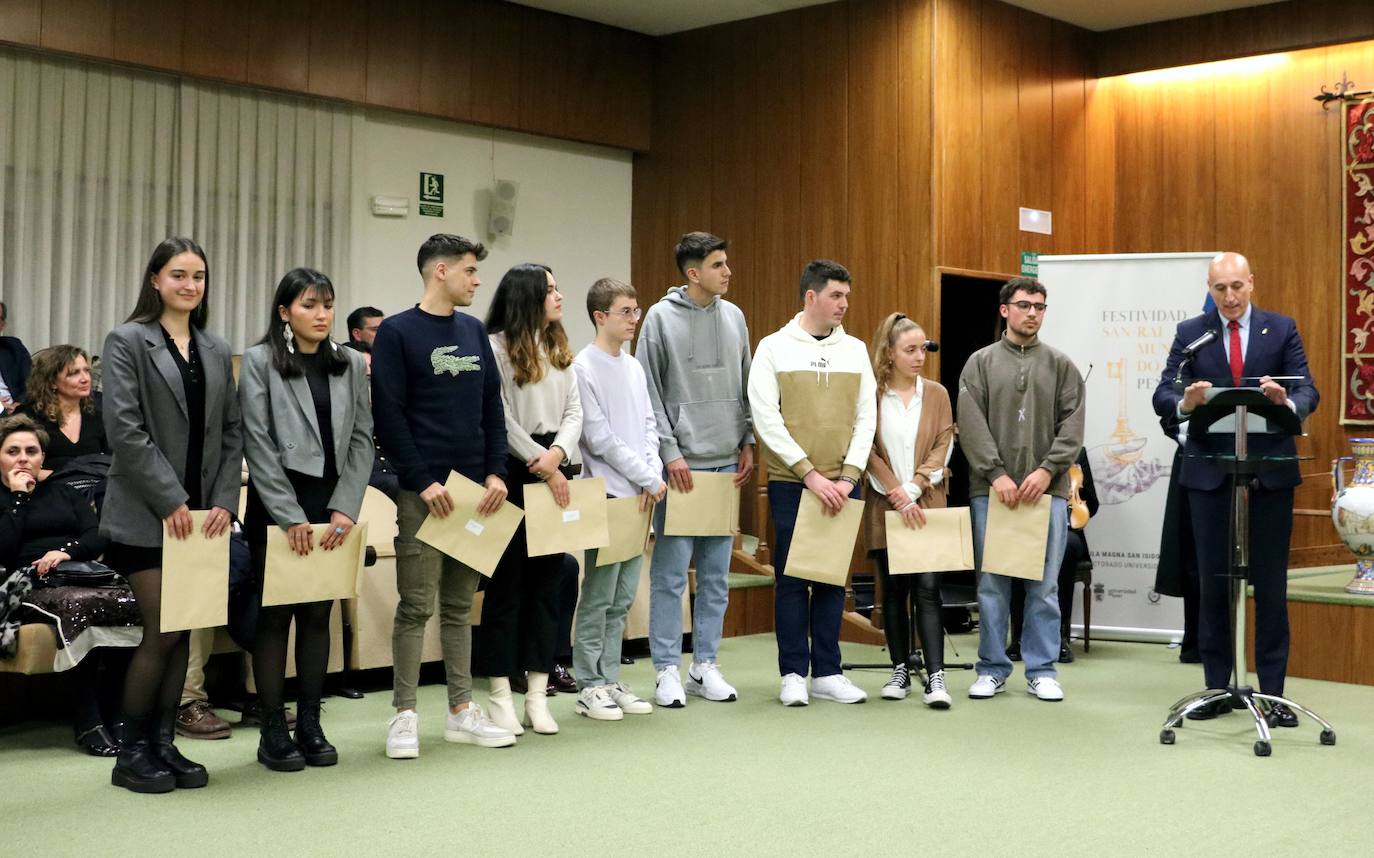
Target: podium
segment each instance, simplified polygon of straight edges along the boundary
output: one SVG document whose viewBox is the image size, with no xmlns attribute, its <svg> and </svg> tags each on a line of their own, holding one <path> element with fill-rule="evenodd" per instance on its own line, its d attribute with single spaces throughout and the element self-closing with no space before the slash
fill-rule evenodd
<svg viewBox="0 0 1374 858">
<path fill-rule="evenodd" d="M 1309 709 L 1287 698 L 1258 692 L 1245 684 L 1248 673 L 1244 632 L 1244 604 L 1241 598 L 1250 569 L 1250 491 L 1256 475 L 1275 465 L 1295 461 L 1296 456 L 1250 456 L 1249 435 L 1295 436 L 1302 434 L 1301 421 L 1287 405 L 1276 405 L 1256 388 L 1212 388 L 1207 401 L 1192 412 L 1188 423 L 1188 434 L 1235 435 L 1234 454 L 1213 454 L 1203 457 L 1218 464 L 1227 473 L 1231 492 L 1228 538 L 1228 577 L 1231 602 L 1232 682 L 1226 689 L 1209 689 L 1186 696 L 1171 706 L 1158 738 L 1162 745 L 1175 744 L 1176 732 L 1189 712 L 1214 702 L 1229 699 L 1235 709 L 1244 709 L 1252 715 L 1258 737 L 1253 749 L 1256 756 L 1269 756 L 1272 751 L 1270 728 L 1257 702 L 1280 703 L 1307 716 L 1322 727 L 1319 740 L 1322 745 L 1335 745 L 1336 737 L 1333 727 Z M 1200 570 L 1200 574 L 1215 574 L 1210 570 Z"/>
</svg>

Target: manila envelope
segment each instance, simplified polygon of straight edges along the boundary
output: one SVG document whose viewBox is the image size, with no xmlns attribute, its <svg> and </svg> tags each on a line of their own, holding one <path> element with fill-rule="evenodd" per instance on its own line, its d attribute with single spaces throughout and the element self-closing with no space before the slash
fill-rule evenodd
<svg viewBox="0 0 1374 858">
<path fill-rule="evenodd" d="M 926 524 L 912 529 L 905 526 L 900 513 L 891 510 L 885 513 L 886 536 L 890 574 L 901 574 L 972 570 L 974 566 L 970 511 L 968 507 L 924 509 Z"/>
<path fill-rule="evenodd" d="M 1021 502 L 1014 510 L 1005 506 L 994 492 L 990 492 L 981 571 L 1030 580 L 1038 581 L 1043 579 L 1052 499 L 1048 494 L 1042 495 L 1034 506 Z"/>
<path fill-rule="evenodd" d="M 209 510 L 191 511 L 193 526 L 191 536 L 183 541 L 164 534 L 162 556 L 161 631 L 175 631 L 218 627 L 227 624 L 228 615 L 229 528 L 217 539 L 206 539 L 202 530 Z"/>
<path fill-rule="evenodd" d="M 784 573 L 789 576 L 843 587 L 848 577 L 854 546 L 864 514 L 864 502 L 851 499 L 837 516 L 824 515 L 818 495 L 808 490 L 803 491 Z"/>
<path fill-rule="evenodd" d="M 530 485 L 525 488 L 525 509 L 528 556 L 532 557 L 606 547 L 611 541 L 608 520 L 608 510 L 604 478 L 569 480 L 570 501 L 567 508 L 561 508 L 555 502 L 548 486 Z"/>
<path fill-rule="evenodd" d="M 443 520 L 429 514 L 416 532 L 416 538 L 488 577 L 493 575 L 498 562 L 523 518 L 521 509 L 505 501 L 493 515 L 483 516 L 477 510 L 486 488 L 452 471 L 445 485 L 454 503 L 454 510 Z"/>
<path fill-rule="evenodd" d="M 284 530 L 272 525 L 268 529 L 262 601 L 263 606 L 283 605 L 358 598 L 357 582 L 364 564 L 367 541 L 367 523 L 363 522 L 350 529 L 341 545 L 327 552 L 320 547 L 320 541 L 331 531 L 328 524 L 313 524 L 314 546 L 305 558 L 290 549 Z"/>
<path fill-rule="evenodd" d="M 622 497 L 607 500 L 607 510 L 610 541 L 608 545 L 597 550 L 594 565 L 598 567 L 628 560 L 643 554 L 646 548 L 651 520 L 652 506 L 647 510 L 640 511 L 640 496 Z"/>
<path fill-rule="evenodd" d="M 726 472 L 710 472 L 692 471 L 693 489 L 686 494 L 673 489 L 670 482 L 664 529 L 664 536 L 729 536 L 738 532 L 740 490 L 734 484 L 735 474 Z"/>
</svg>

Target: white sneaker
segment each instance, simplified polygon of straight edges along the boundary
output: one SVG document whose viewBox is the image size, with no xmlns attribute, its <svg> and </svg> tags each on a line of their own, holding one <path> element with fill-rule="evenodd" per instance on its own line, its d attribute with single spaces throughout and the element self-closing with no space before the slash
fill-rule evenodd
<svg viewBox="0 0 1374 858">
<path fill-rule="evenodd" d="M 414 759 L 419 757 L 418 716 L 414 710 L 405 710 L 395 714 L 390 720 L 386 744 L 386 757 L 393 759 Z"/>
<path fill-rule="evenodd" d="M 624 683 L 616 683 L 606 687 L 607 693 L 623 713 L 637 715 L 652 714 L 653 710 L 652 704 L 636 695 Z"/>
<path fill-rule="evenodd" d="M 1064 697 L 1063 689 L 1055 677 L 1043 676 L 1027 680 L 1027 692 L 1035 696 L 1041 701 L 1054 702 L 1062 701 Z"/>
<path fill-rule="evenodd" d="M 811 693 L 818 698 L 846 704 L 861 703 L 867 700 L 867 693 L 855 685 L 841 673 L 828 676 L 822 677 L 813 677 L 811 685 Z"/>
<path fill-rule="evenodd" d="M 448 713 L 444 737 L 449 742 L 469 744 L 491 748 L 507 747 L 516 744 L 516 738 L 512 732 L 494 723 L 482 710 L 478 704 L 473 702 L 456 714 Z"/>
<path fill-rule="evenodd" d="M 713 661 L 694 662 L 688 670 L 687 692 L 713 702 L 732 702 L 737 700 L 737 691 L 725 679 L 717 664 Z"/>
<path fill-rule="evenodd" d="M 795 673 L 790 673 L 783 676 L 781 682 L 780 700 L 784 706 L 806 706 L 809 702 L 808 692 L 805 678 Z"/>
<path fill-rule="evenodd" d="M 998 679 L 991 675 L 979 674 L 969 689 L 968 696 L 974 699 L 985 699 L 992 698 L 995 694 L 1004 692 L 1006 683 L 1004 679 Z"/>
<path fill-rule="evenodd" d="M 922 702 L 929 707 L 936 709 L 948 709 L 952 704 L 952 700 L 945 686 L 944 670 L 939 670 L 930 674 L 923 693 Z"/>
<path fill-rule="evenodd" d="M 667 708 L 683 708 L 685 704 L 685 695 L 678 665 L 670 665 L 657 672 L 656 680 L 655 701 L 659 706 Z"/>
<path fill-rule="evenodd" d="M 576 712 L 593 720 L 614 721 L 622 720 L 624 716 L 623 712 L 606 691 L 606 687 L 598 686 L 583 688 L 579 693 L 575 706 Z"/>
<path fill-rule="evenodd" d="M 884 685 L 880 692 L 882 698 L 892 700 L 903 700 L 908 696 L 911 685 L 909 671 L 905 664 L 895 665 L 889 679 Z"/>
</svg>

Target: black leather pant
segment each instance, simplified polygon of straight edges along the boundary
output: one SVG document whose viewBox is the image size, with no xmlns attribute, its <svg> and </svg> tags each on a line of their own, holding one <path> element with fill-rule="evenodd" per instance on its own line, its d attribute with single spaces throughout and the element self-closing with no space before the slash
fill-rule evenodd
<svg viewBox="0 0 1374 858">
<path fill-rule="evenodd" d="M 893 665 L 905 663 L 911 654 L 911 627 L 913 606 L 919 640 L 927 671 L 934 672 L 943 669 L 943 632 L 939 573 L 893 575 L 889 573 L 887 550 L 875 550 L 874 555 L 876 560 L 883 592 L 883 609 L 884 631 Z M 912 606 L 913 589 L 915 598 Z"/>
</svg>

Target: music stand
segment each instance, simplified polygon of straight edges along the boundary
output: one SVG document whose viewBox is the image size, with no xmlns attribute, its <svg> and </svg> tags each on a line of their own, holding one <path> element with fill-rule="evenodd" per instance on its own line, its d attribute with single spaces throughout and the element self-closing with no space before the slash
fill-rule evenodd
<svg viewBox="0 0 1374 858">
<path fill-rule="evenodd" d="M 1256 756 L 1269 756 L 1272 750 L 1269 726 L 1256 701 L 1283 704 L 1304 714 L 1321 725 L 1320 744 L 1334 746 L 1336 737 L 1332 726 L 1309 709 L 1289 699 L 1256 691 L 1244 683 L 1247 677 L 1245 640 L 1242 634 L 1244 605 L 1240 598 L 1250 571 L 1250 488 L 1256 474 L 1280 462 L 1293 461 L 1293 457 L 1251 459 L 1248 450 L 1248 434 L 1300 435 L 1303 429 L 1297 416 L 1287 405 L 1276 405 L 1256 388 L 1215 388 L 1206 402 L 1190 414 L 1188 433 L 1235 434 L 1235 454 L 1208 455 L 1203 457 L 1220 463 L 1228 474 L 1231 490 L 1228 542 L 1230 546 L 1227 574 L 1230 585 L 1232 658 L 1232 684 L 1224 689 L 1209 689 L 1186 696 L 1172 706 L 1159 735 L 1160 744 L 1171 745 L 1175 742 L 1174 729 L 1180 727 L 1189 712 L 1216 701 L 1229 699 L 1235 708 L 1245 708 L 1252 715 L 1259 738 L 1253 746 Z M 1234 424 L 1215 427 L 1218 422 L 1234 416 Z"/>
</svg>

